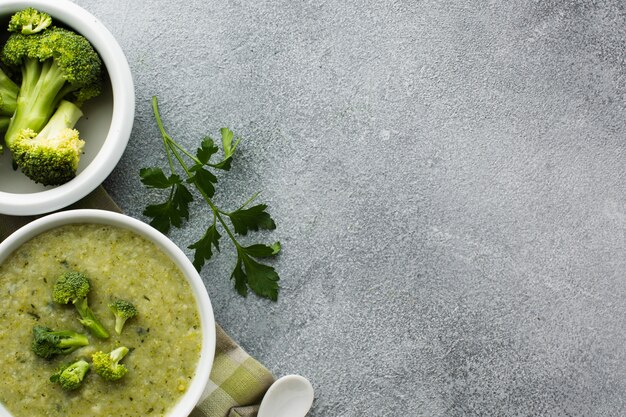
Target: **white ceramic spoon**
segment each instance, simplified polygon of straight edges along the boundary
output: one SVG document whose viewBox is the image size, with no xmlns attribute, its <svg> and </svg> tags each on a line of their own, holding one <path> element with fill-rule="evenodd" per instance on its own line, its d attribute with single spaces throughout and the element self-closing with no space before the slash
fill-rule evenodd
<svg viewBox="0 0 626 417">
<path fill-rule="evenodd" d="M 314 397 L 314 391 L 312 386 L 306 378 L 298 375 L 288 375 L 280 378 L 272 384 L 266 393 L 261 403 L 257 417 L 305 417 L 312 405 Z"/>
</svg>

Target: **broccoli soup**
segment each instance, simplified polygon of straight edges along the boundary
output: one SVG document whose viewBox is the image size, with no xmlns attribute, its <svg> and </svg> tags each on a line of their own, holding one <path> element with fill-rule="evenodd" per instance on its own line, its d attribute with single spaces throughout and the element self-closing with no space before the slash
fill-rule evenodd
<svg viewBox="0 0 626 417">
<path fill-rule="evenodd" d="M 0 354 L 3 376 L 0 380 L 0 401 L 14 417 L 53 416 L 164 416 L 184 394 L 192 379 L 201 353 L 202 337 L 199 314 L 192 290 L 179 268 L 155 245 L 134 232 L 119 227 L 91 224 L 73 224 L 52 229 L 37 236 L 21 246 L 0 265 L 0 296 L 3 301 L 0 313 Z M 60 276 L 81 273 L 89 279 L 88 307 L 110 336 L 97 333 L 80 323 L 79 306 L 61 304 L 53 292 Z M 42 334 L 46 329 L 80 333 L 88 338 L 88 345 L 83 338 L 68 351 L 45 359 L 35 353 L 34 333 Z M 120 298 L 132 304 L 138 313 L 125 321 L 119 335 L 116 330 L 116 317 L 110 307 Z M 108 379 L 114 372 L 96 372 L 104 354 L 118 354 L 123 353 L 120 363 L 128 370 Z M 81 360 L 90 364 L 83 380 L 64 385 L 58 382 L 64 376 L 58 370 L 72 363 L 85 372 L 86 368 Z"/>
</svg>

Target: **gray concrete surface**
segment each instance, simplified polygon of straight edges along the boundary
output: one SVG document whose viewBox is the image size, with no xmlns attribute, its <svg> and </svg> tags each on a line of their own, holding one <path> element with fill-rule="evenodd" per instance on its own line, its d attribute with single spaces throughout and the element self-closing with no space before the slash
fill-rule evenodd
<svg viewBox="0 0 626 417">
<path fill-rule="evenodd" d="M 125 50 L 136 81 L 137 115 L 129 147 L 105 186 L 126 212 L 141 219 L 143 204 L 153 196 L 140 186 L 138 167 L 165 163 L 150 106 L 150 96 L 159 95 L 166 126 L 178 141 L 194 149 L 200 138 L 226 125 L 245 138 L 232 172 L 221 183 L 219 202 L 231 208 L 259 190 L 280 228 L 263 238 L 281 240 L 285 251 L 275 263 L 283 279 L 279 303 L 237 296 L 228 279 L 234 258 L 227 246 L 203 273 L 219 321 L 230 334 L 278 375 L 300 373 L 312 380 L 317 392 L 312 416 L 626 416 L 626 168 L 625 81 L 626 3 L 620 0 L 476 1 L 336 1 L 76 0 L 106 24 Z M 184 249 L 209 219 L 195 215 L 187 228 L 171 236 Z"/>
</svg>

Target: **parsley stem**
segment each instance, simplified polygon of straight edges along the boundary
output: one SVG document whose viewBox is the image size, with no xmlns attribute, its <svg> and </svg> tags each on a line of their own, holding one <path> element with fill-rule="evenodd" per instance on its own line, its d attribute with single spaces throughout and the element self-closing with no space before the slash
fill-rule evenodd
<svg viewBox="0 0 626 417">
<path fill-rule="evenodd" d="M 173 162 L 171 158 L 172 153 L 189 178 L 191 174 L 185 162 L 180 155 L 178 151 L 179 149 L 183 150 L 167 133 L 164 128 L 160 115 L 156 96 L 153 96 L 152 104 L 153 106 L 153 110 L 157 124 L 162 135 L 168 156 L 168 157 L 173 174 L 175 170 L 173 166 Z M 186 153 L 188 152 L 182 150 Z"/>
<path fill-rule="evenodd" d="M 241 210 L 244 208 L 253 201 L 259 196 L 261 192 L 260 191 L 256 193 L 251 197 L 242 205 L 235 211 L 237 211 Z"/>
<path fill-rule="evenodd" d="M 174 174 L 176 170 L 175 169 L 174 163 L 172 158 L 172 154 L 169 146 L 168 145 L 167 141 L 164 139 L 164 146 L 166 153 L 168 161 L 168 163 L 170 167 L 171 174 Z"/>
<path fill-rule="evenodd" d="M 156 96 L 153 96 L 152 101 L 153 112 L 155 116 L 156 122 L 162 136 L 163 142 L 171 172 L 174 174 L 175 172 L 175 168 L 173 162 L 170 148 L 169 143 L 173 141 L 171 137 L 167 133 L 164 128 L 162 120 L 159 112 L 157 98 Z"/>
<path fill-rule="evenodd" d="M 212 210 L 214 214 L 214 218 L 218 218 L 217 219 L 223 227 L 237 249 L 238 251 L 241 247 L 241 246 L 221 215 L 220 213 L 223 213 L 212 201 L 209 196 L 204 193 L 199 187 L 196 187 L 205 200 Z"/>
<path fill-rule="evenodd" d="M 198 164 L 201 164 L 201 161 L 194 156 L 194 155 L 190 153 L 175 141 L 174 140 L 170 138 L 171 144 L 172 144 L 179 150 L 188 157 Z"/>
<path fill-rule="evenodd" d="M 163 138 L 165 144 L 168 144 L 170 148 L 173 146 L 179 150 L 196 163 L 202 163 L 194 155 L 190 153 L 168 135 L 164 128 L 162 120 L 160 116 L 158 105 L 157 97 L 153 95 L 152 102 L 153 112 L 155 116 L 156 121 Z M 172 165 L 171 162 L 170 160 L 170 165 Z M 176 158 L 180 160 L 180 158 Z"/>
<path fill-rule="evenodd" d="M 170 149 L 174 156 L 177 160 L 180 166 L 182 167 L 186 174 L 188 178 L 189 178 L 193 177 L 189 169 L 180 155 L 177 149 L 171 146 L 170 145 Z"/>
</svg>

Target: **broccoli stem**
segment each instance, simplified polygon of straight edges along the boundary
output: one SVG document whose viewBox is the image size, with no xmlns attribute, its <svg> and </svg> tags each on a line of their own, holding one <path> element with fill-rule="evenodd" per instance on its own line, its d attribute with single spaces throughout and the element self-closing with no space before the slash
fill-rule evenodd
<svg viewBox="0 0 626 417">
<path fill-rule="evenodd" d="M 89 340 L 86 335 L 78 334 L 71 337 L 73 338 L 61 338 L 57 346 L 60 348 L 72 348 L 78 346 L 85 346 L 89 344 Z"/>
<path fill-rule="evenodd" d="M 123 329 L 124 325 L 127 319 L 121 316 L 115 316 L 115 324 L 114 328 L 116 333 L 119 335 L 120 335 Z"/>
<path fill-rule="evenodd" d="M 0 68 L 0 116 L 4 116 L 9 117 L 13 116 L 16 109 L 17 97 L 19 92 L 19 88 Z"/>
<path fill-rule="evenodd" d="M 110 352 L 111 361 L 115 364 L 117 365 L 117 363 L 123 359 L 129 351 L 128 347 L 123 346 L 121 346 L 117 348 Z"/>
<path fill-rule="evenodd" d="M 5 132 L 8 128 L 10 121 L 11 120 L 7 117 L 4 117 L 0 116 L 0 133 Z M 2 147 L 0 144 L 0 153 L 2 153 Z"/>
<path fill-rule="evenodd" d="M 56 331 L 44 326 L 36 325 L 33 328 L 33 339 L 31 347 L 32 351 L 37 355 L 45 359 L 49 359 L 56 355 L 62 354 L 66 355 L 81 347 L 89 344 L 88 336 L 69 330 Z"/>
<path fill-rule="evenodd" d="M 97 337 L 102 339 L 106 339 L 110 337 L 108 332 L 95 316 L 95 315 L 88 305 L 87 297 L 77 300 L 77 301 L 74 305 L 81 318 L 80 323 L 91 331 L 92 334 Z"/>
<path fill-rule="evenodd" d="M 73 103 L 63 100 L 53 115 L 39 133 L 40 137 L 45 137 L 48 135 L 52 136 L 52 137 L 60 131 L 66 128 L 73 128 L 83 114 L 80 108 Z"/>
<path fill-rule="evenodd" d="M 33 58 L 26 58 L 23 63 L 21 88 L 17 97 L 17 105 L 4 138 L 9 149 L 21 130 L 28 128 L 38 133 L 46 124 L 54 112 L 62 97 L 58 94 L 63 88 L 66 82 L 63 70 L 51 59 L 41 62 Z"/>
<path fill-rule="evenodd" d="M 0 68 L 0 133 L 6 132 L 10 123 L 10 119 L 13 115 L 16 109 L 17 101 L 17 97 L 19 92 L 19 88 Z M 0 146 L 0 154 L 2 154 L 4 149 L 1 143 Z"/>
</svg>

